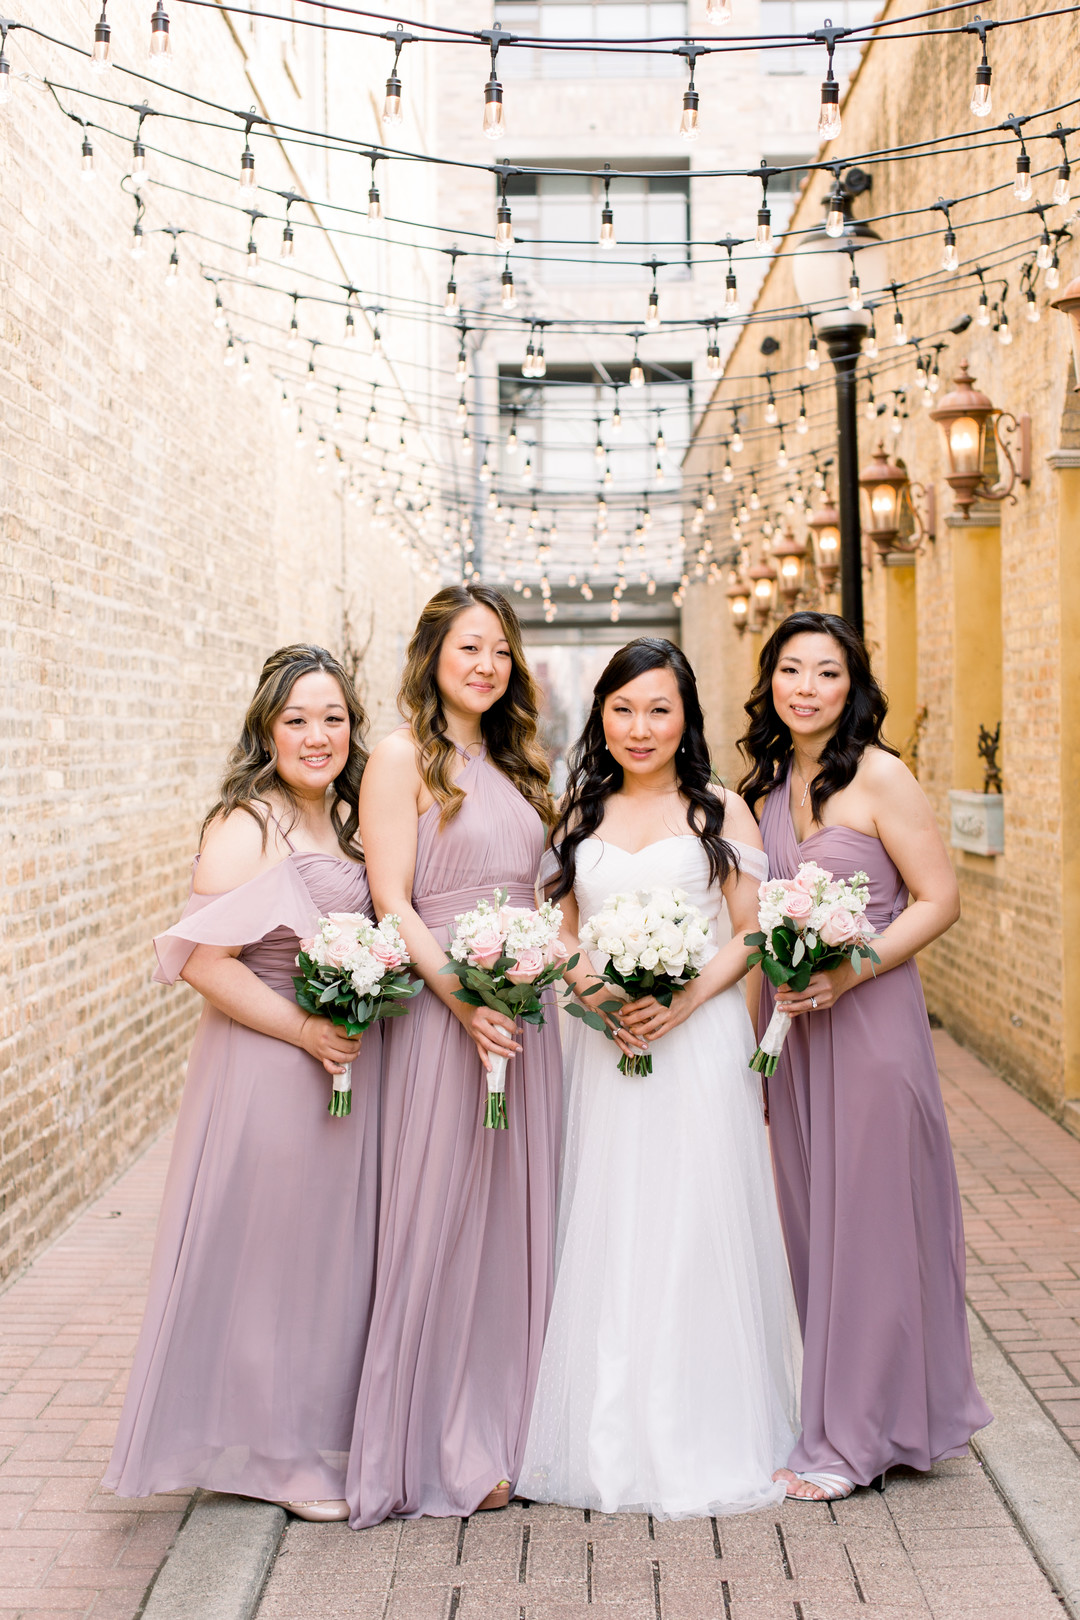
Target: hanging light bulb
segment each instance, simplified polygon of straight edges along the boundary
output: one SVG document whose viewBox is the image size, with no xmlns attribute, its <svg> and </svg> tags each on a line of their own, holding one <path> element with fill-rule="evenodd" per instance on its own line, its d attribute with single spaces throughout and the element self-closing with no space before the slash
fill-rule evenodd
<svg viewBox="0 0 1080 1620">
<path fill-rule="evenodd" d="M 460 378 L 466 378 L 468 371 L 468 363 L 464 332 L 462 336 L 456 363 L 456 375 Z"/>
<path fill-rule="evenodd" d="M 893 340 L 895 346 L 901 346 L 907 343 L 907 335 L 902 313 L 898 304 L 894 304 Z"/>
<path fill-rule="evenodd" d="M 649 295 L 647 310 L 645 318 L 645 326 L 650 330 L 657 330 L 661 325 L 659 305 L 658 289 L 654 283 Z"/>
<path fill-rule="evenodd" d="M 805 361 L 805 367 L 808 371 L 813 372 L 819 369 L 820 363 L 819 345 L 816 333 L 812 332 L 809 340 L 807 353 Z"/>
<path fill-rule="evenodd" d="M 615 400 L 613 411 L 609 426 L 610 430 L 613 434 L 620 434 L 622 427 L 622 418 L 618 395 L 616 390 Z"/>
<path fill-rule="evenodd" d="M 1053 262 L 1053 249 L 1048 231 L 1044 227 L 1036 255 L 1036 263 L 1040 269 L 1048 270 Z"/>
<path fill-rule="evenodd" d="M 149 55 L 151 63 L 158 67 L 165 67 L 171 60 L 173 55 L 170 36 L 169 20 L 161 0 L 158 0 L 151 18 L 151 30 L 149 46 Z"/>
<path fill-rule="evenodd" d="M 237 357 L 235 343 L 230 333 L 227 341 L 223 356 L 223 363 L 227 368 L 235 365 Z"/>
<path fill-rule="evenodd" d="M 1036 295 L 1033 287 L 1028 287 L 1026 294 L 1026 317 L 1029 322 L 1033 324 L 1038 322 L 1042 316 L 1036 300 Z"/>
<path fill-rule="evenodd" d="M 867 359 L 872 360 L 878 356 L 878 345 L 875 325 L 872 317 L 870 327 L 863 345 L 863 352 Z"/>
<path fill-rule="evenodd" d="M 845 226 L 844 194 L 838 184 L 831 195 L 825 225 L 826 234 L 833 239 L 837 239 L 843 235 Z"/>
<path fill-rule="evenodd" d="M 527 343 L 521 370 L 523 376 L 532 379 L 535 375 L 535 347 L 531 333 Z"/>
<path fill-rule="evenodd" d="M 541 379 L 546 375 L 546 361 L 543 342 L 543 338 L 542 333 L 537 347 L 533 373 L 534 378 Z"/>
<path fill-rule="evenodd" d="M 983 289 L 980 294 L 976 316 L 976 324 L 983 327 L 987 327 L 991 324 L 987 291 Z"/>
<path fill-rule="evenodd" d="M 849 281 L 849 287 L 847 301 L 848 310 L 857 311 L 863 309 L 863 301 L 859 279 L 853 261 Z"/>
<path fill-rule="evenodd" d="M 827 74 L 822 84 L 819 110 L 818 133 L 822 141 L 832 141 L 840 135 L 842 126 L 839 108 L 839 85 L 833 73 L 833 53 L 830 47 Z"/>
<path fill-rule="evenodd" d="M 95 180 L 94 151 L 88 135 L 85 130 L 81 148 L 81 178 L 87 182 Z"/>
<path fill-rule="evenodd" d="M 999 343 L 1003 346 L 1007 346 L 1011 344 L 1012 340 L 1011 328 L 1009 327 L 1008 318 L 1004 306 L 1002 306 L 1000 314 L 998 329 L 998 337 Z"/>
<path fill-rule="evenodd" d="M 140 175 L 145 176 L 147 171 L 147 158 L 146 147 L 138 136 L 133 143 L 131 171 L 133 175 Z"/>
<path fill-rule="evenodd" d="M 166 287 L 174 287 L 179 279 L 179 259 L 178 252 L 175 241 L 168 261 L 165 281 Z"/>
<path fill-rule="evenodd" d="M 730 22 L 732 18 L 732 12 L 730 0 L 706 0 L 706 18 L 709 23 L 715 26 L 720 26 Z"/>
<path fill-rule="evenodd" d="M 466 427 L 462 434 L 460 448 L 463 456 L 466 460 L 471 459 L 473 452 L 473 443 Z"/>
<path fill-rule="evenodd" d="M 1071 201 L 1070 184 L 1070 176 L 1071 172 L 1069 163 L 1064 159 L 1057 171 L 1052 196 L 1052 203 L 1057 206 L 1067 207 Z"/>
<path fill-rule="evenodd" d="M 764 420 L 765 424 L 771 426 L 776 424 L 778 420 L 778 408 L 774 397 L 770 394 L 764 412 Z"/>
<path fill-rule="evenodd" d="M 604 200 L 601 212 L 601 221 L 598 240 L 598 245 L 601 249 L 610 250 L 616 246 L 613 212 L 610 203 L 610 177 L 606 177 L 604 183 Z"/>
<path fill-rule="evenodd" d="M 599 422 L 597 425 L 597 436 L 594 448 L 594 459 L 599 466 L 604 462 L 606 455 L 606 450 L 599 433 Z"/>
<path fill-rule="evenodd" d="M 516 455 L 519 447 L 519 443 L 516 425 L 512 423 L 511 427 L 508 433 L 505 447 L 507 454 L 512 456 Z"/>
<path fill-rule="evenodd" d="M 215 328 L 223 328 L 226 323 L 226 318 L 222 300 L 220 295 L 220 291 L 216 289 L 215 294 L 213 324 Z M 141 237 L 141 225 L 138 230 Z"/>
<path fill-rule="evenodd" d="M 256 242 L 252 234 L 247 245 L 244 270 L 247 275 L 252 276 L 258 274 L 259 260 Z"/>
<path fill-rule="evenodd" d="M 706 353 L 706 360 L 707 370 L 710 375 L 718 375 L 722 368 L 722 361 L 716 333 L 712 332 Z"/>
<path fill-rule="evenodd" d="M 1026 201 L 1032 197 L 1031 164 L 1030 156 L 1025 150 L 1021 150 L 1016 159 L 1016 170 L 1013 191 L 1014 196 L 1017 200 Z"/>
<path fill-rule="evenodd" d="M 145 249 L 143 228 L 140 220 L 136 220 L 133 230 L 133 237 L 130 252 L 133 259 L 139 260 L 145 257 Z M 221 299 L 217 299 L 218 305 Z M 214 324 L 218 324 L 216 318 Z"/>
<path fill-rule="evenodd" d="M 451 317 L 458 312 L 459 304 L 457 283 L 452 273 L 447 282 L 444 303 L 444 314 Z"/>
<path fill-rule="evenodd" d="M 380 193 L 376 184 L 375 167 L 375 160 L 371 162 L 371 182 L 368 193 L 367 223 L 369 230 L 381 231 L 384 219 Z"/>
<path fill-rule="evenodd" d="M 294 256 L 294 230 L 287 218 L 283 228 L 282 240 L 278 256 L 284 261 L 291 260 Z"/>
<path fill-rule="evenodd" d="M 867 420 L 874 421 L 878 415 L 876 401 L 873 392 L 872 387 L 864 406 L 864 414 Z"/>
<path fill-rule="evenodd" d="M 355 343 L 356 337 L 356 329 L 353 311 L 350 305 L 346 305 L 344 332 L 344 341 L 350 344 Z"/>
<path fill-rule="evenodd" d="M 957 249 L 955 233 L 950 226 L 946 231 L 944 235 L 942 258 L 942 270 L 948 273 L 956 273 L 959 269 L 959 258 Z"/>
<path fill-rule="evenodd" d="M 391 73 L 386 82 L 382 115 L 383 123 L 392 126 L 399 126 L 403 123 L 402 102 L 402 83 L 397 71 L 400 55 L 405 40 L 399 25 L 398 35 Z"/>
<path fill-rule="evenodd" d="M 1056 252 L 1053 257 L 1052 261 L 1045 274 L 1045 283 L 1048 290 L 1056 290 L 1060 283 L 1060 272 L 1058 258 Z"/>
<path fill-rule="evenodd" d="M 894 437 L 898 437 L 902 430 L 902 420 L 899 409 L 898 403 L 894 402 L 893 412 L 890 421 L 890 431 Z"/>
<path fill-rule="evenodd" d="M 459 398 L 456 409 L 456 419 L 462 423 L 467 420 L 468 412 L 466 397 L 463 391 Z"/>
<path fill-rule="evenodd" d="M 485 87 L 483 122 L 482 127 L 484 136 L 492 140 L 501 140 L 505 134 L 505 127 L 502 86 L 497 77 L 496 68 L 497 48 L 492 47 L 491 56 L 491 73 Z"/>
<path fill-rule="evenodd" d="M 505 180 L 503 186 L 496 216 L 495 241 L 499 246 L 506 247 L 513 244 L 514 238 L 511 209 L 507 201 L 505 189 Z"/>
<path fill-rule="evenodd" d="M 382 356 L 384 352 L 382 339 L 379 327 L 376 323 L 372 332 L 372 353 L 376 356 Z"/>
<path fill-rule="evenodd" d="M 516 306 L 517 300 L 513 275 L 508 262 L 501 274 L 501 306 L 504 311 L 512 311 Z"/>
<path fill-rule="evenodd" d="M 758 510 L 760 507 L 760 497 L 755 485 L 752 485 L 749 500 L 749 506 L 751 510 Z"/>
<path fill-rule="evenodd" d="M 254 154 L 250 146 L 248 137 L 245 141 L 245 146 L 241 155 L 238 185 L 242 193 L 246 193 L 255 189 L 257 185 Z"/>
<path fill-rule="evenodd" d="M 757 221 L 755 233 L 755 248 L 758 253 L 763 254 L 770 252 L 772 247 L 771 211 L 767 205 L 763 204 L 757 212 Z"/>
<path fill-rule="evenodd" d="M 629 373 L 629 385 L 633 388 L 639 388 L 644 386 L 645 380 L 644 370 L 637 353 L 635 350 Z"/>
<path fill-rule="evenodd" d="M 103 72 L 110 66 L 111 56 L 111 29 L 106 16 L 106 9 L 104 3 L 101 16 L 95 27 L 93 43 L 90 60 L 90 68 L 97 73 Z"/>
<path fill-rule="evenodd" d="M 734 420 L 733 430 L 731 440 L 731 453 L 738 454 L 743 450 L 743 441 L 737 417 Z"/>
<path fill-rule="evenodd" d="M 983 35 L 983 50 L 982 59 L 977 67 L 974 86 L 969 108 L 973 115 L 980 118 L 988 117 L 992 110 L 991 80 L 992 71 L 987 59 L 985 43 L 985 35 Z"/>
<path fill-rule="evenodd" d="M 739 301 L 736 275 L 729 261 L 729 266 L 725 278 L 724 308 L 729 317 L 739 313 Z"/>
<path fill-rule="evenodd" d="M 726 484 L 730 484 L 733 480 L 734 475 L 732 466 L 729 457 L 725 462 L 721 475 L 722 481 Z"/>
<path fill-rule="evenodd" d="M 694 85 L 694 64 L 691 60 L 690 82 L 687 89 L 684 93 L 678 133 L 688 143 L 695 141 L 698 135 L 700 97 Z"/>
<path fill-rule="evenodd" d="M 314 358 L 314 352 L 309 357 L 304 386 L 306 392 L 313 392 L 316 384 L 316 376 Z"/>
<path fill-rule="evenodd" d="M 796 424 L 796 431 L 800 436 L 808 434 L 808 422 L 806 409 L 805 398 L 803 397 L 800 402 L 800 408 Z"/>
</svg>

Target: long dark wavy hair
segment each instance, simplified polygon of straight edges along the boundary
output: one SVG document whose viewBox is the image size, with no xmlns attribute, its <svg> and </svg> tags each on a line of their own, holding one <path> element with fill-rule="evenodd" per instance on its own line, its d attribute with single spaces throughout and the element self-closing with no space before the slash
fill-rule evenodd
<svg viewBox="0 0 1080 1620">
<path fill-rule="evenodd" d="M 846 620 L 835 615 L 802 610 L 784 619 L 761 649 L 756 685 L 744 707 L 750 722 L 738 745 L 749 767 L 737 786 L 752 810 L 782 781 L 793 749 L 790 731 L 777 715 L 772 696 L 772 680 L 785 646 L 793 637 L 806 633 L 827 635 L 842 648 L 851 688 L 837 728 L 827 743 L 821 757 L 819 772 L 809 788 L 814 821 L 820 822 L 822 809 L 827 800 L 852 782 L 866 747 L 875 746 L 895 755 L 899 752 L 883 740 L 882 729 L 887 711 L 887 699 L 872 670 L 864 640 Z"/>
<path fill-rule="evenodd" d="M 265 850 L 268 826 L 267 795 L 272 792 L 285 802 L 291 812 L 290 831 L 300 812 L 299 800 L 277 772 L 278 757 L 272 734 L 274 723 L 288 703 L 294 684 L 303 676 L 320 670 L 330 674 L 340 687 L 350 726 L 349 750 L 344 767 L 332 784 L 333 796 L 331 811 L 339 844 L 347 857 L 357 859 L 354 840 L 358 827 L 358 795 L 368 753 L 364 741 L 368 721 L 352 681 L 339 661 L 327 650 L 316 645 L 296 644 L 277 649 L 265 662 L 244 720 L 240 738 L 230 753 L 218 800 L 205 817 L 202 834 L 214 819 L 241 808 L 259 823 Z"/>
<path fill-rule="evenodd" d="M 724 808 L 722 797 L 712 789 L 712 769 L 704 732 L 704 721 L 694 672 L 682 651 L 668 639 L 641 636 L 617 650 L 595 685 L 592 706 L 584 730 L 570 751 L 568 783 L 552 838 L 560 864 L 560 877 L 553 898 L 559 899 L 574 888 L 577 847 L 601 825 L 606 798 L 621 788 L 624 773 L 606 746 L 602 714 L 606 698 L 649 670 L 668 669 L 673 673 L 683 705 L 685 727 L 674 762 L 680 794 L 688 801 L 688 821 L 707 853 L 711 881 L 724 882 L 737 863 L 733 851 L 723 838 Z"/>
<path fill-rule="evenodd" d="M 524 656 L 519 619 L 507 598 L 495 588 L 477 583 L 447 586 L 430 599 L 423 609 L 408 648 L 398 699 L 399 710 L 408 722 L 416 746 L 421 776 L 440 810 L 440 825 L 448 823 L 462 807 L 466 796 L 450 775 L 458 756 L 448 736 L 436 673 L 442 645 L 456 618 L 464 610 L 477 605 L 490 609 L 497 617 L 510 650 L 512 671 L 505 695 L 481 716 L 481 730 L 491 761 L 507 775 L 548 826 L 556 817 L 549 789 L 550 769 L 538 739 L 539 707 L 537 690 Z"/>
</svg>

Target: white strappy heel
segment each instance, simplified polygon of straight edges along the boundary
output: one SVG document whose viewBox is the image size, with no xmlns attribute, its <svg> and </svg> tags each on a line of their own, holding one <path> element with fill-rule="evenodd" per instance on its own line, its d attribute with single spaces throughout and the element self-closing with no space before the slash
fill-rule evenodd
<svg viewBox="0 0 1080 1620">
<path fill-rule="evenodd" d="M 830 1472 L 819 1471 L 799 1473 L 795 1476 L 805 1483 L 815 1486 L 826 1494 L 817 1498 L 795 1497 L 796 1500 L 827 1501 L 843 1500 L 852 1494 L 855 1488 L 854 1482 L 842 1475 Z"/>
</svg>

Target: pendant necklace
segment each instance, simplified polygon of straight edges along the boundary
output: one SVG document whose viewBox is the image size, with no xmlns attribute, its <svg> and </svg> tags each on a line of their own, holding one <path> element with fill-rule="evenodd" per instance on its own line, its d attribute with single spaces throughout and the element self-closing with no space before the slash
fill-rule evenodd
<svg viewBox="0 0 1080 1620">
<path fill-rule="evenodd" d="M 810 790 L 810 782 L 804 780 L 804 788 L 800 804 L 800 809 L 805 806 L 807 796 Z M 796 774 L 802 780 L 802 773 L 796 768 Z"/>
</svg>

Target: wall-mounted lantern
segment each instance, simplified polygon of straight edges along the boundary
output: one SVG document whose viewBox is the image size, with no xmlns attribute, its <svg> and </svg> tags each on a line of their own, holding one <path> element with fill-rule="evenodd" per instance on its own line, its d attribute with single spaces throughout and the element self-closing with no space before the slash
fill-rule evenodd
<svg viewBox="0 0 1080 1620">
<path fill-rule="evenodd" d="M 751 588 L 743 578 L 733 570 L 730 575 L 726 593 L 730 615 L 735 629 L 741 635 L 745 632 L 750 620 Z"/>
<path fill-rule="evenodd" d="M 1073 352 L 1074 372 L 1074 390 L 1080 393 L 1080 275 L 1068 283 L 1058 299 L 1052 301 L 1052 307 L 1061 311 L 1068 319 Z"/>
<path fill-rule="evenodd" d="M 778 587 L 787 607 L 792 608 L 803 589 L 807 546 L 805 539 L 797 538 L 789 528 L 785 528 L 778 539 L 774 540 L 772 547 L 772 555 L 778 575 Z"/>
<path fill-rule="evenodd" d="M 929 414 L 941 427 L 945 444 L 948 470 L 944 476 L 954 492 L 957 505 L 965 517 L 976 500 L 998 502 L 1010 497 L 1016 482 L 1030 483 L 1030 416 L 1017 418 L 996 408 L 986 394 L 975 388 L 966 361 L 961 361 L 952 389 Z M 1009 467 L 1008 480 L 994 486 L 987 485 L 983 471 L 988 427 L 992 431 Z M 1010 424 L 1010 431 L 1017 435 L 1016 458 L 1002 431 L 1002 423 Z"/>
<path fill-rule="evenodd" d="M 933 486 L 927 489 L 911 483 L 903 464 L 890 462 L 883 443 L 879 441 L 872 460 L 860 473 L 859 483 L 865 494 L 864 530 L 873 541 L 881 555 L 886 558 L 892 553 L 911 553 L 921 548 L 926 539 L 934 539 L 936 529 Z M 921 495 L 926 511 L 925 519 L 915 501 L 915 495 Z"/>
<path fill-rule="evenodd" d="M 815 536 L 816 567 L 819 580 L 823 591 L 828 593 L 834 590 L 840 567 L 840 522 L 838 509 L 830 503 L 826 494 L 824 504 L 814 511 L 809 520 L 809 526 Z"/>
</svg>

